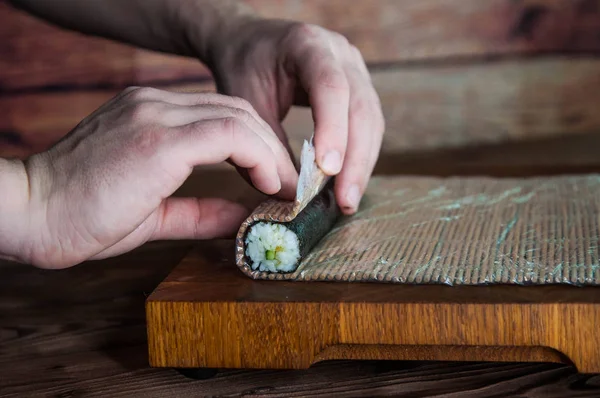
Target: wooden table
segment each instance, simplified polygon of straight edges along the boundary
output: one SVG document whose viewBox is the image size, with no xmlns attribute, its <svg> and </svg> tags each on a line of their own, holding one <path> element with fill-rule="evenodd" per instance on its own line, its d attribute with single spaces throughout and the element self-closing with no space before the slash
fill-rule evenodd
<svg viewBox="0 0 600 398">
<path fill-rule="evenodd" d="M 600 397 L 600 376 L 578 374 L 572 367 L 558 364 L 372 361 L 334 361 L 317 364 L 307 370 L 226 370 L 209 380 L 191 380 L 171 369 L 154 369 L 149 367 L 144 306 L 146 298 L 195 244 L 191 242 L 155 242 L 120 257 L 97 262 L 90 262 L 62 271 L 46 271 L 7 262 L 0 262 L 0 396 L 51 396 L 56 397 L 93 396 L 311 396 L 322 394 L 326 396 L 494 397 L 507 396 L 534 397 Z M 234 175 L 218 172 L 195 176 L 179 191 L 178 195 L 200 194 L 208 196 L 218 193 L 227 198 L 246 198 L 247 203 L 259 198 Z M 223 190 L 215 186 L 214 181 L 221 181 L 234 188 Z"/>
<path fill-rule="evenodd" d="M 571 367 L 553 364 L 532 364 L 353 361 L 321 363 L 308 370 L 292 371 L 224 371 L 212 379 L 201 381 L 191 380 L 170 369 L 153 369 L 148 366 L 144 306 L 146 297 L 191 247 L 191 242 L 149 244 L 133 252 L 115 259 L 87 263 L 61 272 L 49 272 L 6 262 L 0 263 L 0 396 L 43 396 L 64 397 L 87 396 L 184 396 L 189 393 L 198 396 L 307 396 L 320 394 L 342 396 L 399 396 L 422 397 L 437 396 L 476 397 L 518 396 L 527 397 L 600 397 L 600 377 L 577 374 Z"/>
</svg>

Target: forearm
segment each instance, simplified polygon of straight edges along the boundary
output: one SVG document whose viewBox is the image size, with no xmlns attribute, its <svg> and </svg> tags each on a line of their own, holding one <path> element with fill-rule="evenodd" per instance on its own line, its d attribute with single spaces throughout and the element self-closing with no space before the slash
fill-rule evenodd
<svg viewBox="0 0 600 398">
<path fill-rule="evenodd" d="M 60 26 L 87 34 L 108 38 L 152 50 L 187 56 L 199 57 L 204 62 L 210 62 L 211 44 L 220 41 L 220 35 L 229 30 L 245 18 L 252 16 L 252 10 L 241 1 L 234 0 L 60 0 L 10 0 L 12 4 L 50 22 Z"/>
<path fill-rule="evenodd" d="M 25 232 L 27 228 L 29 217 L 27 213 L 29 191 L 27 174 L 23 162 L 19 161 L 11 161 L 0 158 L 0 258 L 23 261 L 23 249 Z"/>
</svg>

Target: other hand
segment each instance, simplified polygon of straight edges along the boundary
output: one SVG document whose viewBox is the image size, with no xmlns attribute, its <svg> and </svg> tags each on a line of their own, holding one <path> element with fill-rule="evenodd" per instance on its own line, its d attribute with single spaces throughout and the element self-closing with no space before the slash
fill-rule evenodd
<svg viewBox="0 0 600 398">
<path fill-rule="evenodd" d="M 49 151 L 35 155 L 25 162 L 30 186 L 27 221 L 17 223 L 27 229 L 19 232 L 27 239 L 15 257 L 44 268 L 65 268 L 89 259 L 99 259 L 124 253 L 150 240 L 181 239 L 205 239 L 232 235 L 249 212 L 241 205 L 220 199 L 175 198 L 171 196 L 189 176 L 194 166 L 217 163 L 228 160 L 240 168 L 246 169 L 255 187 L 266 194 L 280 193 L 284 197 L 293 198 L 297 181 L 297 173 L 284 147 L 272 130 L 245 100 L 214 94 L 177 93 L 147 88 L 132 88 L 124 91 L 85 119 L 69 134 Z"/>
<path fill-rule="evenodd" d="M 314 122 L 315 146 L 318 164 L 328 175 L 336 175 L 336 197 L 344 213 L 350 214 L 356 211 L 379 155 L 385 125 L 378 96 L 371 82 L 370 75 L 360 52 L 341 35 L 317 26 L 294 22 L 249 18 L 221 36 L 222 43 L 213 43 L 211 66 L 220 92 L 247 99 L 289 149 L 281 123 L 292 105 L 311 105 Z"/>
</svg>

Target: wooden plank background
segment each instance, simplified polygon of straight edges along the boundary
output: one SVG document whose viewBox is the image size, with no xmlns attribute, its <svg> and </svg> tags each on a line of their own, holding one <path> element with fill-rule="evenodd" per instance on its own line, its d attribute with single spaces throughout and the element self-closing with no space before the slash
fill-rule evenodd
<svg viewBox="0 0 600 398">
<path fill-rule="evenodd" d="M 595 111 L 600 105 L 600 0 L 355 0 L 349 8 L 347 0 L 244 0 L 265 16 L 299 20 L 318 24 L 343 34 L 362 51 L 370 67 L 375 85 L 381 97 L 388 128 L 383 151 L 391 154 L 538 139 L 564 134 L 588 134 L 594 139 L 600 127 L 600 115 Z M 0 156 L 21 157 L 46 149 L 71 129 L 84 117 L 120 90 L 130 85 L 147 85 L 166 89 L 214 90 L 209 71 L 196 60 L 156 53 L 64 30 L 12 8 L 6 0 L 0 2 Z M 295 147 L 313 131 L 310 111 L 295 108 L 284 122 Z M 579 149 L 583 154 L 593 149 L 589 142 Z"/>
</svg>

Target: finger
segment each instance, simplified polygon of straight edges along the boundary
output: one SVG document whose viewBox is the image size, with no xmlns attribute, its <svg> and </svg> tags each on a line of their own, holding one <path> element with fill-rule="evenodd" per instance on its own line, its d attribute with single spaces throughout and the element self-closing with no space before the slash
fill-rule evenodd
<svg viewBox="0 0 600 398">
<path fill-rule="evenodd" d="M 295 198 L 298 176 L 298 171 L 295 163 L 295 159 L 284 130 L 279 120 L 275 117 L 276 112 L 272 112 L 269 108 L 273 104 L 268 104 L 264 102 L 265 100 L 256 99 L 252 104 L 245 99 L 214 94 L 215 95 L 208 95 L 202 100 L 215 105 L 226 105 L 233 101 L 233 105 L 230 105 L 247 112 L 263 127 L 263 130 L 256 128 L 263 133 L 261 135 L 277 156 L 277 161 L 281 166 L 279 169 L 279 175 L 281 182 L 281 189 L 276 195 L 281 198 L 287 200 L 291 200 Z"/>
<path fill-rule="evenodd" d="M 281 183 L 281 188 L 277 195 L 282 198 L 292 200 L 295 196 L 295 192 L 297 184 L 298 173 L 292 159 L 282 143 L 272 131 L 270 126 L 263 121 L 255 112 L 251 113 L 244 109 L 229 107 L 225 105 L 199 105 L 191 106 L 165 105 L 165 109 L 160 119 L 161 123 L 169 127 L 175 127 L 183 125 L 187 125 L 201 120 L 212 119 L 217 115 L 221 117 L 230 117 L 239 119 L 246 125 L 270 147 L 274 155 L 278 168 L 278 172 Z"/>
<path fill-rule="evenodd" d="M 124 91 L 113 100 L 118 99 L 124 100 L 125 99 L 131 102 L 162 102 L 174 105 L 187 106 L 193 106 L 210 105 L 241 109 L 246 111 L 253 115 L 257 121 L 264 126 L 265 130 L 270 130 L 270 126 L 261 118 L 251 104 L 244 99 L 215 93 L 201 93 L 179 92 L 164 90 L 148 87 L 130 87 Z"/>
<path fill-rule="evenodd" d="M 251 103 L 244 99 L 237 97 L 228 96 L 214 93 L 205 93 L 200 95 L 195 94 L 170 93 L 166 100 L 167 100 L 175 104 L 192 106 L 195 105 L 203 105 L 224 106 L 232 108 L 244 110 L 253 116 L 263 127 L 265 131 L 275 134 L 270 125 L 264 120 Z"/>
<path fill-rule="evenodd" d="M 204 93 L 200 94 L 172 92 L 150 88 L 134 88 L 124 93 L 123 97 L 135 101 L 162 101 L 167 103 L 161 105 L 161 122 L 168 126 L 177 126 L 186 125 L 207 118 L 214 118 L 214 114 L 220 114 L 224 117 L 238 117 L 258 134 L 272 149 L 277 159 L 281 189 L 276 193 L 280 198 L 292 200 L 295 196 L 298 174 L 291 150 L 288 145 L 277 137 L 284 135 L 283 131 L 275 132 L 271 126 L 280 126 L 279 122 L 266 122 L 249 102 L 240 98 L 211 93 Z"/>
<path fill-rule="evenodd" d="M 153 103 L 157 102 L 164 105 L 168 104 L 189 107 L 205 105 L 212 105 L 233 108 L 243 109 L 258 116 L 249 103 L 241 99 L 213 93 L 183 93 L 147 87 L 129 87 L 110 101 L 121 100 L 130 103 Z M 177 125 L 181 125 L 175 120 L 171 122 Z M 177 107 L 172 107 L 170 109 L 180 109 Z M 169 109 L 165 106 L 164 108 Z"/>
<path fill-rule="evenodd" d="M 378 97 L 369 82 L 365 80 L 360 70 L 351 67 L 347 69 L 352 92 L 348 117 L 349 121 L 349 139 L 345 162 L 342 171 L 336 180 L 336 196 L 342 211 L 346 214 L 353 214 L 358 207 L 367 185 L 380 151 L 383 134 L 383 117 L 380 110 Z"/>
<path fill-rule="evenodd" d="M 349 88 L 348 81 L 339 61 L 334 56 L 330 50 L 319 45 L 311 44 L 307 46 L 295 46 L 299 49 L 293 54 L 296 65 L 296 71 L 302 84 L 308 95 L 315 124 L 315 135 L 314 140 L 317 162 L 322 170 L 329 175 L 335 175 L 340 171 L 344 161 L 348 136 L 348 124 Z"/>
<path fill-rule="evenodd" d="M 245 117 L 251 116 L 254 122 L 262 128 L 257 131 L 266 133 L 263 136 L 274 149 L 287 151 L 285 135 L 279 122 L 275 123 L 270 111 L 263 109 L 266 107 L 258 101 L 255 101 L 256 106 L 254 106 L 244 99 L 236 97 L 231 97 L 218 94 L 207 94 L 197 95 L 185 93 L 167 93 L 161 99 L 174 106 L 166 109 L 165 122 L 173 126 L 187 124 L 197 120 L 204 119 L 208 115 L 214 114 L 221 109 L 227 108 L 230 113 L 234 116 L 239 116 L 244 120 Z M 187 117 L 181 112 L 188 112 Z M 260 113 L 257 108 L 260 108 Z"/>
<path fill-rule="evenodd" d="M 118 242 L 91 257 L 90 260 L 99 260 L 119 255 L 130 251 L 151 240 L 158 240 L 230 238 L 235 235 L 240 225 L 249 214 L 249 210 L 239 204 L 222 199 L 172 198 L 162 200 L 160 205 L 147 219 L 128 235 Z"/>
<path fill-rule="evenodd" d="M 234 237 L 241 224 L 249 214 L 249 210 L 239 204 L 222 199 L 171 198 L 166 198 L 157 211 L 157 224 L 149 240 L 192 239 L 209 239 Z"/>
<path fill-rule="evenodd" d="M 281 120 L 285 118 L 286 114 L 282 113 L 280 109 L 288 109 L 292 104 L 290 100 L 289 103 L 278 103 L 277 94 L 259 96 L 258 98 L 254 96 L 254 92 L 260 91 L 260 89 L 256 90 L 245 90 L 244 97 L 250 98 L 253 108 L 261 119 L 267 123 L 290 156 L 293 158 L 293 153 L 290 148 L 288 138 L 281 124 Z"/>
<path fill-rule="evenodd" d="M 241 110 L 249 113 L 258 124 L 262 126 L 263 130 L 256 129 L 266 134 L 261 134 L 267 143 L 271 146 L 275 153 L 288 153 L 293 167 L 293 155 L 289 146 L 289 143 L 279 121 L 275 119 L 270 115 L 274 114 L 267 109 L 267 105 L 258 100 L 254 102 L 254 106 L 246 100 L 238 97 L 231 97 L 219 94 L 205 94 L 199 97 L 195 98 L 190 94 L 187 96 L 175 96 L 168 98 L 175 103 L 185 104 L 186 102 L 193 103 L 198 103 L 204 105 L 223 106 Z M 292 172 L 291 180 L 294 179 L 293 174 L 297 176 L 297 172 Z M 292 185 L 295 187 L 295 182 L 291 181 Z"/>
<path fill-rule="evenodd" d="M 237 166 L 247 169 L 251 179 L 256 188 L 269 195 L 277 193 L 281 187 L 281 182 L 279 176 L 280 170 L 284 167 L 268 145 L 244 123 L 239 119 L 231 117 L 199 121 L 174 129 L 180 133 L 173 135 L 174 144 L 170 156 L 174 156 L 183 160 L 191 167 L 202 165 L 218 163 L 229 159 Z"/>
<path fill-rule="evenodd" d="M 353 45 L 349 45 L 349 51 L 348 58 L 354 66 L 358 68 L 362 75 L 370 82 L 371 80 L 371 76 L 369 72 L 365 61 L 359 49 Z"/>
<path fill-rule="evenodd" d="M 135 102 L 153 102 L 158 101 L 168 103 L 173 105 L 190 106 L 211 105 L 242 109 L 250 113 L 268 129 L 268 125 L 262 120 L 251 104 L 247 101 L 241 98 L 209 92 L 196 93 L 186 92 L 178 92 L 146 87 L 135 87 L 124 90 L 120 98 Z"/>
<path fill-rule="evenodd" d="M 293 152 L 286 134 L 281 123 L 277 118 L 276 113 L 271 111 L 268 106 L 256 100 L 254 107 L 263 120 L 269 124 L 278 139 L 278 148 L 283 148 L 282 153 L 277 154 L 283 157 L 287 167 L 283 170 L 285 174 L 280 174 L 280 178 L 282 182 L 282 186 L 281 191 L 276 195 L 280 198 L 287 200 L 293 200 L 295 197 L 297 185 L 299 166 Z"/>
<path fill-rule="evenodd" d="M 375 128 L 376 136 L 374 141 L 375 145 L 371 148 L 371 155 L 368 167 L 367 183 L 372 173 L 379 156 L 382 144 L 383 136 L 385 132 L 385 119 L 382 110 L 380 98 L 373 86 L 371 76 L 366 63 L 359 49 L 353 45 L 349 46 L 350 75 L 352 75 L 352 71 L 358 70 L 359 74 L 364 78 L 364 85 L 367 89 L 368 95 L 374 116 Z M 357 69 L 352 68 L 357 66 Z"/>
</svg>

